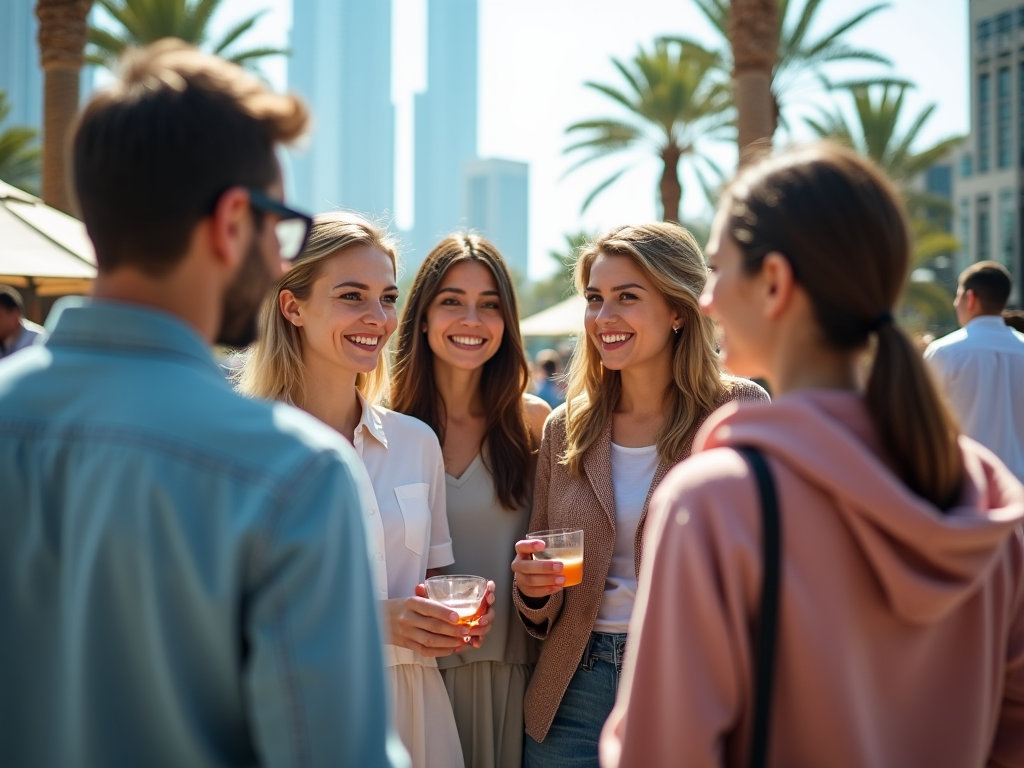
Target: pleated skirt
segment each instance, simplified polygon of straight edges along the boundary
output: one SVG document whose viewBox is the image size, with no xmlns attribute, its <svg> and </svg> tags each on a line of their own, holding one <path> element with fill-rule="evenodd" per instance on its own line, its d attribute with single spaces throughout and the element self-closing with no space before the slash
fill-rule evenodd
<svg viewBox="0 0 1024 768">
<path fill-rule="evenodd" d="M 410 754 L 413 768 L 465 768 L 463 753 L 451 706 L 439 670 L 434 666 L 425 666 L 419 663 L 400 663 L 386 666 L 396 731 Z"/>
<path fill-rule="evenodd" d="M 441 670 L 460 738 L 466 768 L 522 768 L 524 729 L 524 699 L 532 668 L 529 664 L 509 664 L 491 661 L 478 661 L 462 666 Z"/>
</svg>

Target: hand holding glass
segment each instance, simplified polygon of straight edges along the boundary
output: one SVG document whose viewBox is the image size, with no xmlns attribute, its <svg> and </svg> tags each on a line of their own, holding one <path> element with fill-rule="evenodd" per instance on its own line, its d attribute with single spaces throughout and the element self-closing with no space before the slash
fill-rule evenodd
<svg viewBox="0 0 1024 768">
<path fill-rule="evenodd" d="M 559 561 L 563 564 L 562 574 L 565 578 L 564 588 L 581 584 L 583 572 L 583 552 L 584 530 L 555 529 L 530 533 L 525 537 L 529 540 L 538 540 L 544 542 L 544 549 L 533 553 L 533 559 Z"/>
<path fill-rule="evenodd" d="M 473 627 L 478 626 L 482 617 L 487 613 L 488 607 L 486 598 L 488 591 L 488 581 L 482 577 L 467 575 L 443 575 L 427 578 L 424 584 L 429 599 L 442 604 L 456 612 L 459 618 L 456 624 Z"/>
</svg>

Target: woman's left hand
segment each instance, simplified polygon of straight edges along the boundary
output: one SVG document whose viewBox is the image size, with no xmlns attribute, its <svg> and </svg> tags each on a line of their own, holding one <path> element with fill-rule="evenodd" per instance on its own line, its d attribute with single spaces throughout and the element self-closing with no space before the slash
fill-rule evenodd
<svg viewBox="0 0 1024 768">
<path fill-rule="evenodd" d="M 477 626 L 467 628 L 470 641 L 463 647 L 481 648 L 484 636 L 489 633 L 493 626 L 495 615 L 494 607 L 496 584 L 488 579 L 487 586 L 487 591 L 484 598 L 487 602 L 488 610 L 481 618 Z M 423 583 L 416 585 L 415 592 L 416 596 L 428 598 L 425 588 Z M 456 649 L 457 653 L 463 649 Z"/>
</svg>

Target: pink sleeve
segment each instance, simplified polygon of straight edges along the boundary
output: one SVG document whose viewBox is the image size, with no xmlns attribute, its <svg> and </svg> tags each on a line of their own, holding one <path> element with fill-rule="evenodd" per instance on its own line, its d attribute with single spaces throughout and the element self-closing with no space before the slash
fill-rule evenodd
<svg viewBox="0 0 1024 768">
<path fill-rule="evenodd" d="M 1007 768 L 1024 765 L 1024 573 L 1024 533 L 1018 529 L 1012 542 L 1017 589 L 1016 602 L 1007 649 L 1007 663 L 1002 705 L 988 765 L 994 768 Z"/>
<path fill-rule="evenodd" d="M 687 472 L 698 468 L 689 461 L 669 475 L 652 499 L 636 603 L 628 636 L 624 674 L 616 705 L 601 738 L 601 766 L 686 766 L 690 768 L 718 768 L 739 747 L 731 736 L 743 720 L 750 683 L 750 654 L 746 600 L 742 590 L 743 546 L 727 542 L 717 524 L 716 507 L 756 504 L 752 482 L 735 478 L 687 490 Z M 743 460 L 730 451 L 730 462 Z"/>
</svg>

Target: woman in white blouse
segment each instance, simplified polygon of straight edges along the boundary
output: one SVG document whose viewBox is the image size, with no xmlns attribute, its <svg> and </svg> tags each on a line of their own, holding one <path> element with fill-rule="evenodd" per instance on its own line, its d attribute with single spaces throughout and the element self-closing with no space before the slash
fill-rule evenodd
<svg viewBox="0 0 1024 768">
<path fill-rule="evenodd" d="M 306 249 L 282 280 L 262 311 L 260 340 L 253 347 L 239 377 L 239 389 L 248 395 L 291 401 L 349 438 L 365 464 L 373 491 L 368 490 L 365 524 L 376 587 L 393 643 L 385 647 L 396 727 L 417 768 L 449 768 L 465 764 L 451 708 L 435 659 L 471 645 L 478 646 L 494 620 L 492 609 L 475 629 L 456 625 L 457 614 L 425 597 L 421 584 L 428 572 L 454 563 L 446 515 L 444 468 L 439 444 L 432 430 L 419 420 L 375 405 L 387 382 L 387 360 L 381 353 L 397 325 L 396 248 L 386 233 L 354 214 L 334 213 L 317 216 Z"/>
</svg>

